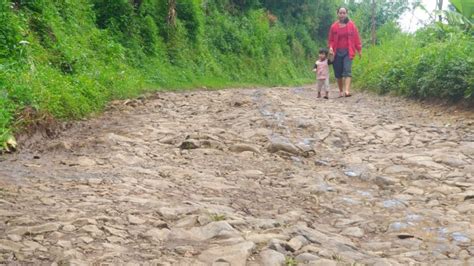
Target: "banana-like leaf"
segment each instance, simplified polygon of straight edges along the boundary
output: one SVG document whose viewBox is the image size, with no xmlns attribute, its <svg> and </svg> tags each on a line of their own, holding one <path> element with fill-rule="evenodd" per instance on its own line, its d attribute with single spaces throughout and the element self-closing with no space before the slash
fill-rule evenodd
<svg viewBox="0 0 474 266">
<path fill-rule="evenodd" d="M 471 20 L 474 19 L 474 1 L 472 0 L 450 0 L 451 4 L 455 7 L 457 11 L 467 18 Z"/>
<path fill-rule="evenodd" d="M 448 11 L 444 10 L 440 11 L 441 10 L 438 10 L 434 12 L 436 16 L 443 16 L 447 20 L 448 24 L 456 26 L 466 27 L 470 27 L 474 26 L 474 23 L 466 17 L 460 13 L 452 11 Z"/>
</svg>

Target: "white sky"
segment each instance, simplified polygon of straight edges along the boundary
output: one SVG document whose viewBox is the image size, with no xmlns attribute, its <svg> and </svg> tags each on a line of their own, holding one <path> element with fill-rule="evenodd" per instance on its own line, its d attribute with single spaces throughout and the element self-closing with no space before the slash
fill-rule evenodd
<svg viewBox="0 0 474 266">
<path fill-rule="evenodd" d="M 402 15 L 399 21 L 403 31 L 409 32 L 413 32 L 424 25 L 426 23 L 430 21 L 430 16 L 427 12 L 420 8 L 418 8 L 413 11 L 408 11 Z M 425 6 L 427 11 L 429 11 L 432 16 L 434 16 L 433 12 L 436 8 L 436 0 L 421 0 L 422 4 Z M 444 0 L 443 9 L 447 9 L 450 0 Z"/>
</svg>

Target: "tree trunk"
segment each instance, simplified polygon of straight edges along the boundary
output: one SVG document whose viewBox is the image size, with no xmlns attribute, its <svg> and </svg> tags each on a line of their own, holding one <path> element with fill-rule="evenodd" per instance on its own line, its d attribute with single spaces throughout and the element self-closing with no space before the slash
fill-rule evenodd
<svg viewBox="0 0 474 266">
<path fill-rule="evenodd" d="M 375 45 L 376 43 L 376 0 L 372 0 L 372 20 L 371 25 L 371 41 L 372 45 Z"/>
<path fill-rule="evenodd" d="M 134 7 L 134 8 L 138 10 L 139 9 L 141 4 L 142 4 L 143 0 L 134 0 L 132 1 L 131 1 Z"/>
<path fill-rule="evenodd" d="M 169 26 L 175 27 L 176 25 L 176 0 L 168 0 L 168 11 L 167 22 Z"/>
<path fill-rule="evenodd" d="M 443 7 L 443 0 L 437 0 L 437 4 L 439 12 L 440 11 L 442 11 Z M 442 22 L 442 16 L 440 13 L 439 17 L 439 21 Z"/>
</svg>

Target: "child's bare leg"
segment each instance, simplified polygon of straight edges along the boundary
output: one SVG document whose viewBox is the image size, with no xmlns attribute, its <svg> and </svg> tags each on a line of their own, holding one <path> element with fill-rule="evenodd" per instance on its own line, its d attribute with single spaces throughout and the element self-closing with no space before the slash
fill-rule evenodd
<svg viewBox="0 0 474 266">
<path fill-rule="evenodd" d="M 322 85 L 320 80 L 317 80 L 317 98 L 321 98 L 321 95 Z"/>
</svg>

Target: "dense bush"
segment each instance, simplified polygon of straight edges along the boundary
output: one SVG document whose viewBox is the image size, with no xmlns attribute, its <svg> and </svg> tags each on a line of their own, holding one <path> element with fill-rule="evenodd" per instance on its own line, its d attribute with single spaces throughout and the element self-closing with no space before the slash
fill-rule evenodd
<svg viewBox="0 0 474 266">
<path fill-rule="evenodd" d="M 402 34 L 403 33 L 391 34 L 387 39 L 382 39 L 380 45 L 369 48 L 362 60 L 355 65 L 355 74 L 358 87 L 374 90 L 381 93 L 391 93 L 424 99 L 431 98 L 438 98 L 456 101 L 463 99 L 470 102 L 474 102 L 474 36 L 452 28 L 450 31 L 442 30 L 435 26 L 421 30 L 414 35 Z"/>
<path fill-rule="evenodd" d="M 294 84 L 312 81 L 311 64 L 319 47 L 325 46 L 329 26 L 334 20 L 336 7 L 343 1 L 282 0 L 176 0 L 175 9 L 171 9 L 169 0 L 0 0 L 0 144 L 4 142 L 23 121 L 22 115 L 26 109 L 42 116 L 52 116 L 58 119 L 80 118 L 100 111 L 110 99 L 130 97 L 151 89 L 180 89 L 206 86 L 212 88 L 229 86 Z M 473 99 L 473 36 L 449 28 L 441 30 L 428 29 L 413 36 L 401 34 L 392 22 L 407 7 L 407 0 L 377 0 L 377 14 L 379 45 L 364 52 L 364 57 L 354 70 L 359 78 L 358 85 L 385 93 L 389 92 L 423 98 L 440 97 L 456 100 L 462 98 Z M 369 34 L 369 6 L 367 1 L 349 1 L 350 14 L 360 27 L 366 44 Z"/>
<path fill-rule="evenodd" d="M 169 23 L 169 0 L 0 0 L 0 144 L 4 141 L 18 125 L 24 109 L 60 119 L 78 118 L 100 111 L 109 100 L 137 95 L 146 89 L 173 89 L 199 87 L 217 87 L 260 84 L 264 85 L 291 84 L 311 81 L 312 74 L 308 69 L 319 44 L 325 43 L 328 21 L 332 21 L 335 14 L 326 10 L 335 10 L 337 2 L 325 0 L 317 4 L 313 1 L 289 2 L 284 6 L 276 5 L 271 1 L 255 0 L 177 0 L 172 24 Z M 314 11 L 320 14 L 308 19 L 300 17 L 300 11 L 307 15 Z M 289 13 L 284 12 L 285 7 L 295 9 Z"/>
</svg>

